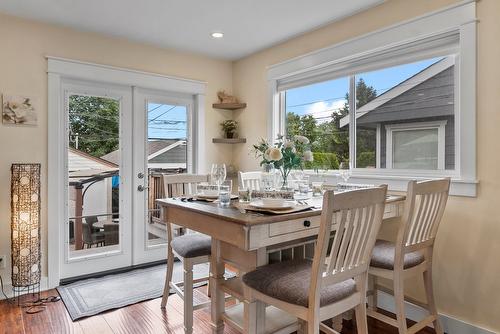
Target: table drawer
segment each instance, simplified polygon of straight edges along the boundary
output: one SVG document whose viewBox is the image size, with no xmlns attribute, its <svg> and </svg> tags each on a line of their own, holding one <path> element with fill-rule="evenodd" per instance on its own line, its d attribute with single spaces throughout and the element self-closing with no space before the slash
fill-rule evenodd
<svg viewBox="0 0 500 334">
<path fill-rule="evenodd" d="M 319 228 L 320 224 L 320 216 L 314 216 L 312 217 L 304 218 L 270 224 L 269 227 L 269 237 L 273 237 L 281 235 Z"/>
</svg>

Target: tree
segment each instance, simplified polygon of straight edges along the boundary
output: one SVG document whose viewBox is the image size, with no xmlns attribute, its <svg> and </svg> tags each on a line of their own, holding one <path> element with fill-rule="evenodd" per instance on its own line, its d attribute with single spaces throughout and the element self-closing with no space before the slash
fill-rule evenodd
<svg viewBox="0 0 500 334">
<path fill-rule="evenodd" d="M 96 157 L 100 157 L 119 148 L 119 101 L 109 98 L 91 96 L 75 95 L 71 95 L 69 99 L 69 143 L 70 147 L 77 149 Z"/>
<path fill-rule="evenodd" d="M 375 157 L 376 136 L 376 131 L 373 129 L 357 127 L 356 132 L 356 139 L 357 167 L 365 167 L 375 165 L 375 158 L 371 160 L 366 158 L 367 156 L 371 156 Z M 340 130 L 340 119 L 341 119 L 349 114 L 349 92 L 346 95 L 346 101 L 343 108 L 337 113 L 332 115 L 332 122 L 334 122 L 339 131 L 340 140 L 339 141 L 342 146 L 340 158 L 344 161 L 348 161 L 349 153 L 349 134 L 347 124 Z M 377 97 L 377 93 L 375 88 L 366 84 L 363 78 L 358 78 L 356 85 L 356 109 L 360 108 Z M 374 154 L 362 154 L 365 152 L 370 152 Z M 359 159 L 361 155 L 364 159 Z"/>
</svg>

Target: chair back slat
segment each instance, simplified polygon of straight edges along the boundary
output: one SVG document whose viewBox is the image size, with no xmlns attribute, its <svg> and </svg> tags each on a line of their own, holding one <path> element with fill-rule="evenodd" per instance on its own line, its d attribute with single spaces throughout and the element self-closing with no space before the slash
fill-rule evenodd
<svg viewBox="0 0 500 334">
<path fill-rule="evenodd" d="M 188 196 L 196 194 L 196 184 L 203 182 L 208 182 L 209 178 L 208 175 L 184 174 L 163 174 L 162 177 L 165 197 L 168 198 L 182 196 Z"/>
<path fill-rule="evenodd" d="M 262 173 L 258 171 L 254 171 L 256 172 L 239 172 L 239 183 L 242 188 L 248 188 L 252 190 L 260 190 L 260 186 L 262 175 Z"/>
<path fill-rule="evenodd" d="M 339 282 L 348 278 L 354 278 L 367 272 L 371 254 L 383 217 L 387 187 L 385 185 L 380 187 L 350 191 L 334 195 L 332 190 L 327 191 L 324 195 L 320 229 L 312 267 L 312 277 L 309 297 L 311 302 L 317 302 L 319 297 L 318 287 L 322 287 Z M 336 226 L 335 235 L 330 247 L 330 236 L 332 224 Z"/>
<path fill-rule="evenodd" d="M 445 179 L 417 182 L 411 180 L 408 186 L 407 199 L 405 205 L 405 212 L 403 215 L 403 220 L 401 236 L 401 242 L 404 247 L 412 247 L 412 249 L 418 248 L 419 244 L 428 245 L 428 241 L 434 240 L 447 202 L 449 192 L 450 178 Z"/>
</svg>

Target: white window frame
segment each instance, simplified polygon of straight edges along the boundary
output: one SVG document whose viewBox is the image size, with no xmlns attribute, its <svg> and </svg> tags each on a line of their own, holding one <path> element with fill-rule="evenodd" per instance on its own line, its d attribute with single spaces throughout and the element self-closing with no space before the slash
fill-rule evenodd
<svg viewBox="0 0 500 334">
<path fill-rule="evenodd" d="M 417 122 L 411 123 L 393 124 L 385 125 L 386 133 L 386 169 L 393 169 L 393 132 L 397 132 L 417 130 L 421 130 L 438 129 L 438 170 L 445 170 L 445 127 L 447 123 L 446 119 L 441 121 L 427 122 Z M 380 155 L 380 151 L 378 151 L 376 155 Z"/>
<path fill-rule="evenodd" d="M 268 138 L 273 141 L 278 133 L 284 133 L 284 114 L 282 110 L 281 91 L 292 88 L 391 66 L 452 54 L 456 54 L 455 69 L 455 167 L 454 171 L 442 170 L 436 171 L 354 168 L 351 181 L 363 183 L 387 183 L 392 190 L 405 190 L 409 180 L 435 178 L 447 176 L 453 178 L 450 193 L 454 195 L 475 197 L 477 193 L 476 160 L 476 2 L 469 0 L 356 38 L 268 67 L 268 80 L 270 96 Z M 355 116 L 351 115 L 350 130 L 355 128 Z M 331 182 L 335 183 L 335 177 L 331 176 Z M 350 146 L 356 145 L 351 139 Z"/>
</svg>

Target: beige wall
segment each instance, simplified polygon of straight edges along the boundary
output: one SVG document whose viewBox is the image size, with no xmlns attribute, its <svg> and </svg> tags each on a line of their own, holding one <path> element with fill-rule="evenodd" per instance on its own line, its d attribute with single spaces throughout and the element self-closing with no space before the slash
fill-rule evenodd
<svg viewBox="0 0 500 334">
<path fill-rule="evenodd" d="M 258 53 L 233 63 L 148 46 L 28 21 L 0 15 L 1 46 L 0 61 L 0 93 L 13 93 L 34 95 L 39 98 L 39 125 L 34 128 L 0 126 L 0 254 L 10 254 L 9 217 L 10 163 L 15 162 L 41 162 L 43 166 L 42 217 L 45 255 L 47 218 L 46 205 L 48 196 L 46 183 L 47 149 L 47 84 L 45 54 L 201 80 L 208 81 L 206 135 L 207 142 L 219 133 L 219 120 L 230 116 L 228 112 L 213 110 L 210 106 L 218 89 L 233 90 L 240 99 L 248 103 L 248 109 L 233 112 L 241 126 L 240 134 L 248 139 L 246 145 L 227 146 L 207 144 L 207 162 L 232 160 L 241 169 L 253 169 L 257 167 L 256 160 L 249 153 L 250 145 L 266 135 L 268 100 L 266 74 L 266 67 L 285 60 L 452 4 L 458 0 L 391 0 L 382 5 Z M 500 44 L 497 39 L 500 34 L 500 0 L 480 0 L 478 4 L 478 88 L 477 123 L 479 193 L 477 198 L 451 198 L 437 239 L 434 280 L 440 312 L 500 332 L 500 267 L 498 257 L 500 253 L 500 218 L 497 211 L 500 201 L 500 183 L 497 170 L 500 163 L 500 140 L 497 134 L 500 121 Z M 421 298 L 421 285 L 413 283 L 415 296 Z M 1 270 L 0 274 L 9 277 L 9 270 Z M 42 264 L 45 270 L 47 261 L 45 256 Z"/>
<path fill-rule="evenodd" d="M 480 0 L 478 4 L 478 82 L 477 125 L 479 194 L 477 198 L 451 198 L 438 235 L 435 254 L 434 279 L 438 305 L 441 312 L 471 323 L 500 331 L 500 267 L 499 263 L 500 245 L 500 217 L 498 210 L 500 203 L 500 183 L 498 168 L 500 164 L 500 139 L 498 135 L 500 120 L 500 42 L 500 0 Z M 248 153 L 250 145 L 266 135 L 268 100 L 266 76 L 267 66 L 322 48 L 443 7 L 458 2 L 453 0 L 439 0 L 401 1 L 393 0 L 367 11 L 340 21 L 235 62 L 233 68 L 233 89 L 236 95 L 248 104 L 247 110 L 238 112 L 237 118 L 242 128 L 240 132 L 247 138 L 247 146 L 236 147 L 233 152 L 233 161 L 243 169 L 257 168 L 256 160 Z M 421 284 L 417 284 L 414 295 L 419 299 L 423 298 Z"/>
<path fill-rule="evenodd" d="M 78 32 L 73 30 L 20 19 L 0 14 L 1 49 L 0 54 L 0 94 L 5 93 L 32 95 L 38 98 L 38 125 L 34 127 L 16 127 L 0 124 L 0 255 L 4 254 L 9 256 L 8 267 L 10 266 L 10 165 L 14 162 L 40 162 L 42 166 L 42 205 L 43 271 L 46 277 L 47 213 L 47 68 L 46 55 L 62 57 L 192 79 L 207 81 L 206 104 L 206 118 L 207 162 L 230 160 L 231 147 L 211 144 L 211 138 L 219 135 L 219 121 L 229 116 L 222 111 L 213 110 L 211 105 L 216 99 L 216 91 L 220 89 L 232 91 L 232 62 L 211 59 L 204 57 L 101 36 L 96 34 Z M 10 278 L 10 269 L 0 271 L 4 278 Z"/>
</svg>

